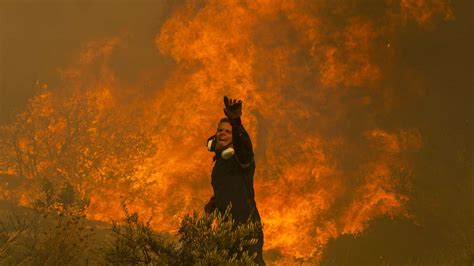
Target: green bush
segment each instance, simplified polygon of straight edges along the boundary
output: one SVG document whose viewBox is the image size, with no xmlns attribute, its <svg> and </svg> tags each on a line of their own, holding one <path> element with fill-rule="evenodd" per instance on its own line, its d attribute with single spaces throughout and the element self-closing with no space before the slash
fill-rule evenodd
<svg viewBox="0 0 474 266">
<path fill-rule="evenodd" d="M 108 251 L 106 255 L 107 262 L 114 264 L 141 264 L 166 265 L 255 265 L 253 260 L 257 254 L 248 254 L 246 250 L 249 246 L 257 243 L 258 224 L 251 222 L 243 224 L 236 224 L 232 219 L 229 209 L 223 215 L 217 212 L 207 215 L 199 215 L 195 213 L 185 216 L 182 220 L 176 238 L 172 239 L 156 232 L 151 229 L 149 222 L 140 221 L 137 213 L 130 214 L 126 210 L 126 217 L 121 224 L 115 223 L 113 227 L 114 238 L 112 247 Z"/>
</svg>

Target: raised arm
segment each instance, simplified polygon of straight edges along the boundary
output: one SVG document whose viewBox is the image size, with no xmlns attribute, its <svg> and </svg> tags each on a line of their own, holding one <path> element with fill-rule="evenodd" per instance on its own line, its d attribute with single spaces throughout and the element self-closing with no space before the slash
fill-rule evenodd
<svg viewBox="0 0 474 266">
<path fill-rule="evenodd" d="M 239 119 L 231 120 L 233 145 L 237 158 L 242 167 L 248 167 L 253 161 L 253 155 L 254 157 L 251 140 L 248 134 L 242 124 L 240 118 Z"/>
<path fill-rule="evenodd" d="M 251 140 L 248 134 L 243 126 L 241 122 L 242 106 L 242 100 L 229 99 L 224 95 L 224 106 L 225 104 L 224 112 L 229 119 L 232 127 L 232 139 L 233 145 L 237 159 L 243 168 L 250 166 L 253 163 L 254 157 Z"/>
</svg>

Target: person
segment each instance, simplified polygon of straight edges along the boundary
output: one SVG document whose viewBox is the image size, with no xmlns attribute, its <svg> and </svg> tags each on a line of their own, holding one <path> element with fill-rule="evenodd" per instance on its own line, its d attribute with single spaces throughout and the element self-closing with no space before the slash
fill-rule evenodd
<svg viewBox="0 0 474 266">
<path fill-rule="evenodd" d="M 249 255 L 256 254 L 255 262 L 260 265 L 265 265 L 262 255 L 263 239 L 263 231 L 261 225 L 261 221 L 254 197 L 253 181 L 254 177 L 255 167 L 254 155 L 251 141 L 249 136 L 242 124 L 241 120 L 242 110 L 242 100 L 230 99 L 224 95 L 224 112 L 226 116 L 219 121 L 216 134 L 208 139 L 208 150 L 215 152 L 214 161 L 214 166 L 212 170 L 211 179 L 214 194 L 204 208 L 207 214 L 215 210 L 224 213 L 230 204 L 232 217 L 237 224 L 241 224 L 250 221 L 254 222 L 258 224 L 258 242 L 254 245 L 248 248 Z"/>
</svg>

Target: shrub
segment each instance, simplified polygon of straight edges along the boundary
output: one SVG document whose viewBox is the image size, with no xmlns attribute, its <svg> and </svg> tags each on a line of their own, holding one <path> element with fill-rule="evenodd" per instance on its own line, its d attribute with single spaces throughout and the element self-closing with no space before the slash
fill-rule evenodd
<svg viewBox="0 0 474 266">
<path fill-rule="evenodd" d="M 216 212 L 210 214 L 199 215 L 195 212 L 191 215 L 187 215 L 183 218 L 175 239 L 171 239 L 152 230 L 149 222 L 146 223 L 140 220 L 137 213 L 130 214 L 125 208 L 126 216 L 122 224 L 115 223 L 113 227 L 114 239 L 113 244 L 106 254 L 106 260 L 110 263 L 115 264 L 192 265 L 255 265 L 253 260 L 257 254 L 249 254 L 246 250 L 249 246 L 257 243 L 258 224 L 251 222 L 243 224 L 237 224 L 231 219 L 230 208 L 223 214 Z"/>
</svg>

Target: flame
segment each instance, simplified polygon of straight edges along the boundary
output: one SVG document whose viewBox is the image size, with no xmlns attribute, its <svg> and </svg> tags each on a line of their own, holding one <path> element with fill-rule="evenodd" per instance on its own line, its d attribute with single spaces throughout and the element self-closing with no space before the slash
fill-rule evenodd
<svg viewBox="0 0 474 266">
<path fill-rule="evenodd" d="M 214 133 L 217 122 L 222 115 L 222 95 L 244 99 L 243 122 L 253 139 L 257 166 L 255 177 L 256 200 L 264 223 L 265 250 L 275 249 L 290 257 L 306 258 L 307 262 L 318 263 L 328 241 L 343 234 L 359 234 L 378 216 L 410 215 L 405 206 L 409 199 L 410 152 L 421 148 L 422 138 L 415 128 L 384 128 L 377 123 L 377 116 L 390 112 L 393 100 L 391 88 L 385 84 L 385 72 L 389 71 L 394 54 L 387 50 L 386 40 L 395 39 L 396 32 L 409 18 L 424 26 L 437 14 L 448 20 L 452 15 L 449 5 L 439 1 L 385 1 L 383 14 L 376 17 L 356 13 L 357 4 L 328 1 L 225 1 L 188 1 L 170 17 L 155 38 L 157 49 L 177 63 L 163 87 L 157 87 L 151 98 L 137 97 L 124 104 L 118 99 L 123 90 L 133 90 L 119 84 L 109 61 L 123 41 L 119 37 L 87 43 L 76 65 L 60 71 L 65 90 L 58 92 L 42 85 L 42 92 L 29 101 L 28 109 L 17 117 L 16 122 L 4 127 L 1 148 L 6 159 L 1 165 L 2 174 L 33 182 L 23 182 L 17 187 L 4 187 L 3 197 L 15 198 L 22 205 L 34 204 L 41 176 L 61 184 L 72 183 L 82 197 L 91 198 L 87 212 L 88 218 L 108 221 L 120 219 L 122 202 L 146 217 L 153 217 L 152 224 L 157 230 L 174 231 L 181 217 L 192 210 L 200 210 L 212 193 L 210 185 L 211 155 L 204 148 L 205 139 Z"/>
</svg>

